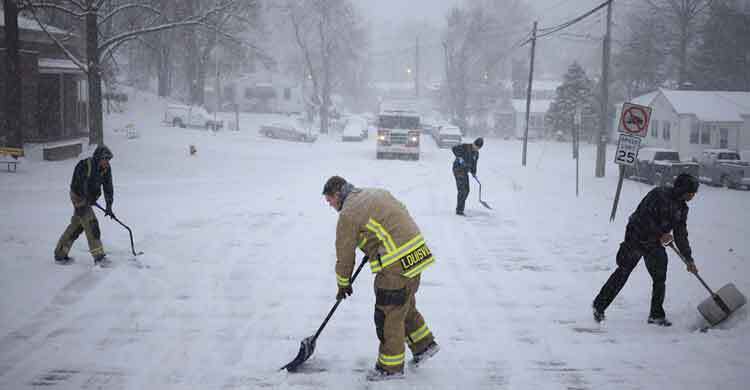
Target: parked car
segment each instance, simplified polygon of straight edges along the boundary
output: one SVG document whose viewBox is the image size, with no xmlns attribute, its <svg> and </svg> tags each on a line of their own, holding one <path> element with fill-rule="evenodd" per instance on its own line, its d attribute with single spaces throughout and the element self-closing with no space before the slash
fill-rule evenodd
<svg viewBox="0 0 750 390">
<path fill-rule="evenodd" d="M 698 161 L 700 166 L 700 179 L 705 183 L 718 186 L 724 186 L 728 188 L 745 188 L 750 189 L 750 162 L 742 161 L 738 152 L 726 149 L 705 149 Z"/>
<path fill-rule="evenodd" d="M 691 174 L 697 177 L 699 172 L 699 167 L 696 162 L 686 161 L 681 161 L 678 152 L 672 149 L 652 148 L 647 147 L 640 149 L 636 163 L 633 167 L 627 166 L 625 172 L 625 176 L 632 179 L 642 180 L 650 184 L 665 185 L 671 185 L 676 177 L 682 173 L 686 173 Z"/>
<path fill-rule="evenodd" d="M 462 141 L 462 135 L 460 129 L 456 126 L 449 125 L 440 127 L 436 131 L 436 142 L 439 148 L 450 148 L 461 143 Z"/>
<path fill-rule="evenodd" d="M 282 139 L 301 142 L 314 142 L 317 138 L 317 134 L 305 129 L 300 126 L 293 123 L 283 122 L 276 122 L 260 126 L 259 134 L 271 138 L 278 139 Z"/>
<path fill-rule="evenodd" d="M 357 142 L 367 138 L 368 136 L 368 128 L 367 121 L 361 117 L 353 116 L 349 118 L 349 119 L 342 133 L 342 138 L 341 138 L 343 142 L 350 142 L 352 141 Z"/>
<path fill-rule="evenodd" d="M 168 106 L 165 112 L 164 122 L 170 124 L 175 127 L 179 127 L 183 128 L 187 127 L 202 128 L 213 130 L 217 130 L 223 127 L 223 121 L 218 120 L 214 120 L 214 116 L 208 113 L 205 108 L 199 106 L 183 105 L 178 105 L 174 104 Z"/>
</svg>

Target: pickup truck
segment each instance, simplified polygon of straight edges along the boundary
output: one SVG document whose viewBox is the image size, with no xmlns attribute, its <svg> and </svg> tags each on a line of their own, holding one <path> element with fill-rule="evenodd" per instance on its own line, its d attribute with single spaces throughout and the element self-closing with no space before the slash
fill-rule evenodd
<svg viewBox="0 0 750 390">
<path fill-rule="evenodd" d="M 211 115 L 202 107 L 185 105 L 172 104 L 167 107 L 165 113 L 164 122 L 173 126 L 183 128 L 187 127 L 202 128 L 209 130 L 217 130 L 223 127 L 223 121 L 217 120 L 215 121 Z"/>
<path fill-rule="evenodd" d="M 689 161 L 681 161 L 678 152 L 672 149 L 650 148 L 649 147 L 640 149 L 636 163 L 633 167 L 627 167 L 625 173 L 626 177 L 633 179 L 645 181 L 650 184 L 663 185 L 671 185 L 676 177 L 682 173 L 687 173 L 697 177 L 699 172 L 699 167 L 698 163 Z"/>
<path fill-rule="evenodd" d="M 706 149 L 702 154 L 699 160 L 700 170 L 700 180 L 705 183 L 713 185 L 736 189 L 744 188 L 750 190 L 750 162 L 742 161 L 738 152 L 726 149 Z"/>
</svg>

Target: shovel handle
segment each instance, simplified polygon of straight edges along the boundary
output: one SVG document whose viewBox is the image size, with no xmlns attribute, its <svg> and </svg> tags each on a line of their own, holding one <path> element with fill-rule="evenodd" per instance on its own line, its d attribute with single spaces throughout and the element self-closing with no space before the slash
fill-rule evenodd
<svg viewBox="0 0 750 390">
<path fill-rule="evenodd" d="M 675 245 L 673 241 L 671 241 L 666 245 L 668 246 L 676 253 L 685 264 L 688 264 L 688 262 L 681 252 L 679 250 Z M 708 290 L 712 297 L 715 297 L 716 295 L 713 291 L 701 277 L 696 271 L 694 274 L 704 287 Z"/>
<path fill-rule="evenodd" d="M 137 256 L 143 252 L 136 252 L 134 248 L 134 243 L 133 236 L 131 228 L 126 225 L 122 222 L 115 216 L 114 215 L 110 215 L 110 217 L 127 230 L 129 234 L 131 245 L 131 249 L 133 256 Z M 94 206 L 98 208 L 106 213 L 106 211 L 102 206 L 97 203 L 94 203 Z"/>
<path fill-rule="evenodd" d="M 318 329 L 315 334 L 312 338 L 313 342 L 314 343 L 324 328 L 339 305 L 343 301 L 343 297 L 342 299 L 338 299 L 334 305 L 331 309 L 323 322 Z M 364 256 L 360 264 L 350 280 L 350 285 L 353 283 L 365 264 L 369 261 L 369 256 Z"/>
</svg>

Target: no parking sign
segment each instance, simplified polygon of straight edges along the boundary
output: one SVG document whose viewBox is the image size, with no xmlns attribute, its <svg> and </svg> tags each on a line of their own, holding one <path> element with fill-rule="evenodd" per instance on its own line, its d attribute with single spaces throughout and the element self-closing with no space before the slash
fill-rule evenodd
<svg viewBox="0 0 750 390">
<path fill-rule="evenodd" d="M 650 107 L 638 105 L 630 103 L 624 103 L 622 109 L 618 127 L 618 131 L 625 134 L 642 137 L 646 137 L 652 109 Z"/>
</svg>

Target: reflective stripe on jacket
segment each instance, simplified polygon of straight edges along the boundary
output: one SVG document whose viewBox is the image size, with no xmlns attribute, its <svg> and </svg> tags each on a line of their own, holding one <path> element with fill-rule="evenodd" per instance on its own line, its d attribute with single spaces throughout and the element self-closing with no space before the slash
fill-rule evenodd
<svg viewBox="0 0 750 390">
<path fill-rule="evenodd" d="M 356 189 L 348 195 L 341 210 L 337 226 L 336 245 L 337 258 L 336 269 L 337 282 L 341 286 L 347 286 L 355 265 L 355 252 L 358 247 L 370 257 L 370 268 L 373 273 L 386 272 L 412 278 L 419 274 L 433 263 L 434 259 L 417 226 L 402 203 L 385 190 L 379 189 Z"/>
</svg>

